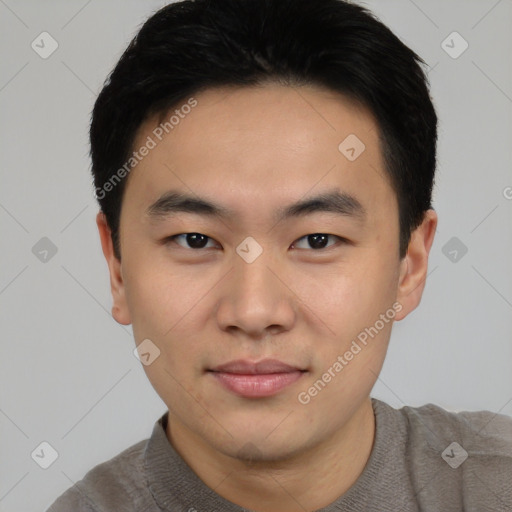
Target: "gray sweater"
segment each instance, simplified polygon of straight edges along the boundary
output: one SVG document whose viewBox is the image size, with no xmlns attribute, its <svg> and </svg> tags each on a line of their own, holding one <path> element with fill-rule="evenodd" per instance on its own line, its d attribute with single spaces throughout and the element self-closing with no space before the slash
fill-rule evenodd
<svg viewBox="0 0 512 512">
<path fill-rule="evenodd" d="M 351 488 L 320 512 L 512 512 L 512 418 L 486 411 L 453 413 L 431 404 L 416 408 L 406 407 L 396 410 L 384 402 L 371 398 L 376 420 L 376 433 L 371 455 L 361 475 Z M 47 512 L 244 512 L 248 510 L 226 500 L 204 484 L 169 443 L 165 431 L 168 416 L 167 412 L 155 422 L 151 437 L 132 446 L 111 459 L 94 467 L 78 482 L 57 499 Z"/>
</svg>

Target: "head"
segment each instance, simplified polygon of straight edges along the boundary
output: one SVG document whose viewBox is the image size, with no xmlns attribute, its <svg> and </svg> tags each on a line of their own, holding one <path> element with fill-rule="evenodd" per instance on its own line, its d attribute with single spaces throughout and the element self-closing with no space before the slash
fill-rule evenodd
<svg viewBox="0 0 512 512">
<path fill-rule="evenodd" d="M 114 319 L 123 324 L 132 324 L 136 344 L 148 339 L 160 354 L 144 371 L 178 423 L 224 455 L 236 457 L 248 442 L 257 447 L 260 458 L 284 458 L 316 444 L 348 422 L 371 391 L 384 360 L 394 320 L 402 319 L 420 303 L 436 221 L 431 202 L 436 158 L 437 119 L 420 58 L 363 7 L 339 0 L 187 0 L 165 6 L 146 22 L 121 57 L 95 103 L 90 131 L 92 170 L 100 211 L 97 222 L 111 277 Z M 229 361 L 241 359 L 257 361 L 271 357 L 301 370 L 298 380 L 269 396 L 249 397 L 227 390 L 212 370 Z M 289 419 L 272 430 L 289 413 Z"/>
</svg>

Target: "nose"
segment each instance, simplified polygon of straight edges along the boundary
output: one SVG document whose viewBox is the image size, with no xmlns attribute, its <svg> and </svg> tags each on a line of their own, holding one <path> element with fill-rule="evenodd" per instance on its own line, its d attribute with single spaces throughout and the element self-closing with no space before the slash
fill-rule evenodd
<svg viewBox="0 0 512 512">
<path fill-rule="evenodd" d="M 221 288 L 221 295 L 216 313 L 219 326 L 223 330 L 242 333 L 253 338 L 259 339 L 274 334 L 291 329 L 296 319 L 295 296 L 288 286 L 286 273 L 283 266 L 279 266 L 264 250 L 256 260 L 249 263 L 237 255 L 234 259 L 234 267 Z"/>
</svg>

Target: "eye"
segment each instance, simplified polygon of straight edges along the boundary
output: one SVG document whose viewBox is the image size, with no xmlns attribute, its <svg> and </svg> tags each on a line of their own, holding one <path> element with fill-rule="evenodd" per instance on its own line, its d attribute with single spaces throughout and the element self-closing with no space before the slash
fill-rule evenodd
<svg viewBox="0 0 512 512">
<path fill-rule="evenodd" d="M 178 243 L 182 247 L 188 249 L 188 248 L 195 249 L 203 249 L 207 248 L 207 241 L 212 239 L 205 235 L 200 233 L 182 233 L 184 234 L 179 234 L 168 237 L 165 240 L 166 243 L 175 242 L 177 243 L 177 240 L 181 240 L 188 245 L 188 247 Z"/>
<path fill-rule="evenodd" d="M 335 244 L 326 245 L 329 237 L 337 238 L 343 242 L 346 240 L 338 236 L 329 234 L 321 233 L 316 233 L 314 234 L 310 234 L 305 236 L 301 238 L 295 243 L 292 245 L 296 246 L 299 241 L 305 240 L 313 249 L 317 250 L 321 250 L 329 247 Z M 307 249 L 309 247 L 304 247 Z"/>
<path fill-rule="evenodd" d="M 192 233 L 184 233 L 171 236 L 165 239 L 165 243 L 177 243 L 181 248 L 197 250 L 211 248 L 215 246 L 208 247 L 208 241 L 214 242 L 213 239 L 203 234 L 194 232 Z M 347 241 L 341 237 L 334 235 L 322 233 L 315 233 L 313 234 L 306 235 L 293 244 L 293 247 L 297 247 L 301 249 L 309 249 L 311 248 L 317 251 L 331 247 L 335 243 L 327 244 L 329 238 L 338 239 L 342 243 Z M 298 247 L 298 245 L 301 241 L 305 241 L 311 247 Z M 181 239 L 181 243 L 177 242 Z"/>
</svg>

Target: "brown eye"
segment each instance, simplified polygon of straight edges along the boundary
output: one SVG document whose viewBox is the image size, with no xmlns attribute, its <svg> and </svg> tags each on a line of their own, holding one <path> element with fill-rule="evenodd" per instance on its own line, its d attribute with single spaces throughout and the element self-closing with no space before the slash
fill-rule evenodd
<svg viewBox="0 0 512 512">
<path fill-rule="evenodd" d="M 310 247 L 298 247 L 304 249 L 308 249 L 321 250 L 330 247 L 335 244 L 327 245 L 329 237 L 338 239 L 339 240 L 343 240 L 342 238 L 335 235 L 328 234 L 322 233 L 317 233 L 313 234 L 309 234 L 299 239 L 297 243 L 295 243 L 294 246 L 298 245 L 296 244 L 304 239 Z"/>
<path fill-rule="evenodd" d="M 207 242 L 212 239 L 205 235 L 200 233 L 185 233 L 168 237 L 167 241 L 171 242 L 175 242 L 182 247 L 186 249 L 202 249 L 206 248 Z M 180 240 L 187 245 L 182 245 L 182 243 L 178 243 L 177 240 Z"/>
</svg>

